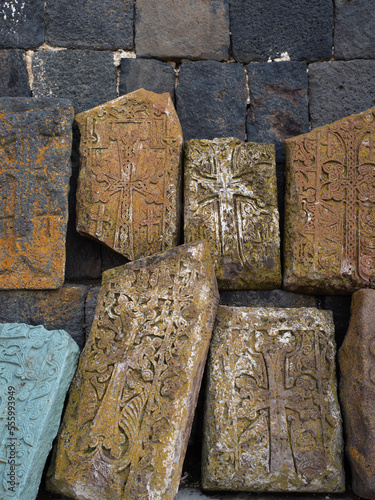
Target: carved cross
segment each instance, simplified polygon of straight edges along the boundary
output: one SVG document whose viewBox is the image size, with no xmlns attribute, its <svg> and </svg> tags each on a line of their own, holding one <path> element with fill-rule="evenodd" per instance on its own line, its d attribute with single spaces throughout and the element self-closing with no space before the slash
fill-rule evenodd
<svg viewBox="0 0 375 500">
<path fill-rule="evenodd" d="M 153 241 L 153 233 L 152 229 L 154 225 L 158 226 L 160 223 L 160 217 L 155 216 L 153 207 L 151 207 L 147 209 L 147 218 L 140 224 L 146 226 L 147 226 L 147 239 L 148 243 L 152 243 Z"/>
</svg>

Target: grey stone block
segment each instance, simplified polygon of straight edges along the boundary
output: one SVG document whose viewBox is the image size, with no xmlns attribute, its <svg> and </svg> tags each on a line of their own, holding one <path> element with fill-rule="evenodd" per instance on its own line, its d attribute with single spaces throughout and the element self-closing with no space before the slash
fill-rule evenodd
<svg viewBox="0 0 375 500">
<path fill-rule="evenodd" d="M 69 98 L 72 102 L 76 113 L 89 109 L 117 97 L 116 86 L 117 76 L 112 53 L 86 50 L 59 50 L 57 51 L 40 51 L 34 55 L 32 64 L 34 76 L 33 91 L 35 97 L 49 96 Z"/>
<path fill-rule="evenodd" d="M 373 106 L 375 102 L 375 61 L 357 60 L 355 61 L 335 61 L 315 63 L 309 65 L 309 71 L 308 75 L 309 83 L 309 100 L 311 123 L 313 128 L 330 123 L 353 114 L 361 112 Z"/>
<path fill-rule="evenodd" d="M 256 291 L 252 290 L 234 291 L 220 291 L 220 304 L 229 306 L 250 307 L 298 308 L 303 307 L 317 307 L 317 296 L 299 294 L 279 289 L 275 289 L 273 290 L 262 290 Z"/>
<path fill-rule="evenodd" d="M 230 12 L 233 54 L 236 60 L 245 62 L 266 60 L 279 57 L 286 52 L 292 60 L 306 60 L 311 61 L 330 58 L 332 50 L 333 9 L 332 0 L 301 0 L 297 1 L 283 0 L 253 0 L 249 1 L 239 0 L 230 0 Z"/>
<path fill-rule="evenodd" d="M 281 162 L 285 161 L 283 141 L 288 138 L 309 131 L 308 101 L 307 97 L 308 91 L 307 69 L 306 62 L 292 62 L 254 63 L 247 65 L 250 93 L 250 106 L 247 116 L 247 141 L 274 143 L 276 151 L 276 161 Z"/>
<path fill-rule="evenodd" d="M 30 49 L 38 47 L 44 40 L 44 0 L 9 0 L 7 1 L 2 1 L 0 5 L 0 47 L 9 48 L 26 48 Z"/>
<path fill-rule="evenodd" d="M 188 61 L 182 64 L 179 74 L 179 83 L 176 90 L 177 110 L 183 130 L 184 141 L 195 138 L 204 139 L 213 139 L 217 137 L 227 137 L 232 136 L 245 140 L 245 127 L 247 100 L 246 87 L 246 76 L 242 65 L 235 63 L 229 64 L 212 61 L 198 61 L 192 62 Z"/>
<path fill-rule="evenodd" d="M 136 0 L 135 46 L 137 55 L 143 57 L 155 57 L 160 59 L 173 60 L 182 58 L 224 60 L 228 59 L 229 39 L 229 25 L 228 0 L 196 0 L 192 1 L 180 0 Z"/>
<path fill-rule="evenodd" d="M 30 96 L 30 92 L 25 59 L 25 52 L 21 50 L 7 50 L 3 51 L 0 51 L 0 66 L 1 70 L 0 75 L 0 97 L 8 96 L 11 97 L 19 97 L 23 96 L 26 97 Z"/>
</svg>

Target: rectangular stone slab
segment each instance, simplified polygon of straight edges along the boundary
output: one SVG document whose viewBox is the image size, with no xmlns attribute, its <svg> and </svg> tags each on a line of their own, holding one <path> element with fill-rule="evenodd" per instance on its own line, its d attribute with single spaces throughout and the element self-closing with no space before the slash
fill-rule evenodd
<svg viewBox="0 0 375 500">
<path fill-rule="evenodd" d="M 168 93 L 158 94 L 141 89 L 79 114 L 75 118 L 81 133 L 81 142 L 80 146 L 81 162 L 77 194 L 77 231 L 84 235 L 95 238 L 131 260 L 162 251 L 178 245 L 181 169 L 180 162 L 182 143 L 182 133 L 179 121 L 171 99 Z"/>
<path fill-rule="evenodd" d="M 265 289 L 278 288 L 281 283 L 279 225 L 279 217 L 277 207 L 275 156 L 274 146 L 269 144 L 244 143 L 237 138 L 222 138 L 211 140 L 192 139 L 185 144 L 185 204 L 184 239 L 188 242 L 203 238 L 209 241 L 214 261 L 219 288 L 224 289 Z"/>
<path fill-rule="evenodd" d="M 77 365 L 79 354 L 79 348 L 70 335 L 63 330 L 48 331 L 42 326 L 31 326 L 19 323 L 0 324 L 0 496 L 1 500 L 32 500 L 36 498 L 44 466 L 58 430 L 65 397 Z"/>
<path fill-rule="evenodd" d="M 70 161 L 73 112 L 72 103 L 63 99 L 0 98 L 0 289 L 45 288 L 59 288 L 64 283 L 66 229 L 68 216 L 68 194 L 71 169 Z"/>
<path fill-rule="evenodd" d="M 264 492 L 342 492 L 345 488 L 342 460 L 343 448 L 340 412 L 336 392 L 334 331 L 332 313 L 311 308 L 292 309 L 231 307 L 219 306 L 210 351 L 204 431 L 202 466 L 202 481 L 204 489 Z"/>
<path fill-rule="evenodd" d="M 339 352 L 340 380 L 340 396 L 346 432 L 346 453 L 350 463 L 352 475 L 352 489 L 355 494 L 366 499 L 375 499 L 375 356 L 375 290 L 361 290 L 353 293 L 351 308 L 351 317 L 348 331 Z"/>
<path fill-rule="evenodd" d="M 374 157 L 375 125 L 375 107 L 364 112 L 315 129 L 309 133 L 286 140 L 285 145 L 287 170 L 285 240 L 285 264 L 284 287 L 291 290 L 297 290 L 309 293 L 350 293 L 361 288 L 375 288 L 375 161 Z"/>
<path fill-rule="evenodd" d="M 58 443 L 55 464 L 50 468 L 48 486 L 52 491 L 77 498 L 111 500 L 128 499 L 173 500 L 177 493 L 185 453 L 212 331 L 218 300 L 214 270 L 207 241 L 183 246 L 127 264 L 104 273 L 91 332 L 81 357 L 77 374 L 74 380 Z"/>
</svg>

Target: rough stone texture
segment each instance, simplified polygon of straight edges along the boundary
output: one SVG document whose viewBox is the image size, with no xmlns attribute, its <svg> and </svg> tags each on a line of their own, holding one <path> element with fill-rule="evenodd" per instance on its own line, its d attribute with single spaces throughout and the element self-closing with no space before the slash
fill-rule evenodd
<svg viewBox="0 0 375 500">
<path fill-rule="evenodd" d="M 205 239 L 209 242 L 219 287 L 223 289 L 260 288 L 276 288 L 281 285 L 280 248 L 277 202 L 275 159 L 274 146 L 269 144 L 244 143 L 234 138 L 224 138 L 211 141 L 194 139 L 187 142 L 185 146 L 185 180 L 184 185 L 185 193 L 184 234 L 185 242 L 190 242 L 200 239 Z"/>
<path fill-rule="evenodd" d="M 210 251 L 206 242 L 197 242 L 127 264 L 104 274 L 93 326 L 74 381 L 60 434 L 56 455 L 56 465 L 49 470 L 49 485 L 55 490 L 78 499 L 84 490 L 84 499 L 174 499 L 177 491 L 185 453 L 219 297 L 217 291 Z"/>
<path fill-rule="evenodd" d="M 374 332 L 375 316 L 375 290 L 360 290 L 353 295 L 349 328 L 343 344 L 339 351 L 340 381 L 340 397 L 345 425 L 346 443 L 346 453 L 350 463 L 352 475 L 352 488 L 354 493 L 365 499 L 375 499 L 375 471 L 373 465 L 375 461 L 375 368 L 375 336 Z"/>
<path fill-rule="evenodd" d="M 77 4 L 77 0 L 64 0 L 63 4 L 60 0 L 46 0 L 46 42 L 54 46 L 81 49 L 133 49 L 133 20 L 134 0 L 86 0 Z"/>
<path fill-rule="evenodd" d="M 284 287 L 291 290 L 297 290 L 309 293 L 350 293 L 360 288 L 375 287 L 375 167 L 374 152 L 375 130 L 375 107 L 364 112 L 285 141 L 287 169 L 286 208 L 284 250 L 285 262 Z"/>
<path fill-rule="evenodd" d="M 155 60 L 123 58 L 121 61 L 121 66 L 119 90 L 120 95 L 126 94 L 137 90 L 141 88 L 157 93 L 162 93 L 169 92 L 173 101 L 175 97 L 175 74 L 174 70 L 169 64 Z"/>
<path fill-rule="evenodd" d="M 33 88 L 33 96 L 38 97 L 51 96 L 69 98 L 73 103 L 76 114 L 103 103 L 117 96 L 116 87 L 117 76 L 112 52 L 84 50 L 58 50 L 56 51 L 40 51 L 33 56 L 32 67 L 34 77 Z"/>
<path fill-rule="evenodd" d="M 226 60 L 228 56 L 229 42 L 229 23 L 228 0 L 194 0 L 193 4 L 184 0 L 137 0 L 136 7 L 135 42 L 137 56 L 146 57 L 153 57 L 169 60 L 185 58 L 200 59 Z"/>
<path fill-rule="evenodd" d="M 17 0 L 9 0 L 7 1 L 2 1 L 0 7 L 0 47 L 9 48 L 35 48 L 44 42 L 44 0 L 29 0 L 25 1 Z"/>
<path fill-rule="evenodd" d="M 48 98 L 38 99 L 0 97 L 0 289 L 41 288 L 57 288 L 63 285 L 64 277 L 65 255 L 65 240 L 68 211 L 67 197 L 71 170 L 69 159 L 71 144 L 71 127 L 73 119 L 73 109 L 69 101 Z"/>
<path fill-rule="evenodd" d="M 359 113 L 373 106 L 375 101 L 375 81 L 373 77 L 375 73 L 375 61 L 357 60 L 359 61 L 333 61 L 310 64 L 308 76 L 309 82 L 309 104 L 311 123 L 313 128 L 344 118 L 354 113 Z"/>
<path fill-rule="evenodd" d="M 357 0 L 354 2 L 350 0 L 334 0 L 335 6 L 334 54 L 336 59 L 362 59 L 375 58 L 375 37 L 373 28 L 375 20 L 374 8 L 375 6 L 374 0 Z"/>
<path fill-rule="evenodd" d="M 44 291 L 29 291 L 25 290 L 13 291 L 0 291 L 0 323 L 5 323 L 20 322 L 32 325 L 38 325 L 42 324 L 46 329 L 51 330 L 63 329 L 69 333 L 81 349 L 84 344 L 84 313 L 85 301 L 88 290 L 88 286 L 82 285 L 65 285 L 58 290 Z"/>
<path fill-rule="evenodd" d="M 80 233 L 94 237 L 131 260 L 170 248 L 178 244 L 179 219 L 179 204 L 181 169 L 180 162 L 182 143 L 182 134 L 180 124 L 169 94 L 157 94 L 141 89 L 75 116 L 81 132 L 81 166 L 77 194 L 77 229 Z"/>
<path fill-rule="evenodd" d="M 0 51 L 0 65 L 1 69 L 0 76 L 0 97 L 4 97 L 6 96 L 13 97 L 22 96 L 26 97 L 30 95 L 30 92 L 26 67 L 25 56 L 25 51 L 17 50 L 7 50 L 5 51 Z"/>
<path fill-rule="evenodd" d="M 317 307 L 317 296 L 298 294 L 278 289 L 273 290 L 259 290 L 255 291 L 251 290 L 233 291 L 226 291 L 224 290 L 220 292 L 220 304 L 230 306 L 263 307 L 295 308 L 304 307 Z M 326 309 L 330 309 L 328 306 Z"/>
<path fill-rule="evenodd" d="M 288 309 L 252 308 L 234 308 L 219 306 L 210 351 L 203 449 L 202 472 L 203 488 L 213 490 L 330 492 L 344 491 L 345 487 L 342 460 L 343 445 L 340 412 L 336 394 L 334 330 L 331 312 L 310 308 Z"/>
<path fill-rule="evenodd" d="M 179 83 L 176 90 L 177 110 L 181 123 L 185 141 L 196 138 L 205 139 L 213 139 L 217 137 L 226 137 L 233 136 L 245 141 L 247 96 L 246 85 L 246 77 L 242 64 L 223 64 L 213 61 L 199 61 L 193 62 L 187 61 L 182 64 L 179 73 Z"/>
<path fill-rule="evenodd" d="M 97 303 L 100 290 L 100 286 L 94 286 L 88 291 L 85 306 L 85 328 L 88 335 L 91 330 L 94 319 L 95 311 Z"/>
<path fill-rule="evenodd" d="M 235 59 L 244 62 L 264 60 L 278 58 L 286 53 L 293 60 L 305 59 L 309 61 L 329 59 L 331 55 L 333 42 L 332 38 L 333 12 L 332 0 L 300 0 L 296 2 L 290 2 L 290 0 L 254 0 L 250 1 L 238 0 L 230 0 L 230 7 L 232 48 Z"/>
<path fill-rule="evenodd" d="M 250 92 L 250 105 L 247 116 L 247 141 L 274 143 L 276 151 L 276 163 L 285 161 L 283 141 L 288 138 L 309 131 L 309 121 L 307 91 L 308 92 L 307 67 L 305 62 L 277 62 L 273 63 L 253 63 L 247 66 Z"/>
<path fill-rule="evenodd" d="M 49 332 L 42 326 L 37 327 L 17 323 L 0 325 L 0 369 L 2 374 L 0 388 L 0 413 L 1 417 L 0 434 L 2 457 L 0 464 L 0 494 L 2 499 L 30 500 L 36 497 L 45 462 L 59 427 L 64 400 L 77 364 L 79 353 L 78 347 L 68 334 L 62 330 Z"/>
</svg>

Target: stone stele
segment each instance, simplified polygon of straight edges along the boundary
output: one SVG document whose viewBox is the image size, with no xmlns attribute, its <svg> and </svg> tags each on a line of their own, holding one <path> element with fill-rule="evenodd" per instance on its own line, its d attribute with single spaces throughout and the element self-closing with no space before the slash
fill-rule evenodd
<svg viewBox="0 0 375 500">
<path fill-rule="evenodd" d="M 71 169 L 70 162 L 73 109 L 69 101 L 62 99 L 44 98 L 40 99 L 0 97 L 0 289 L 24 289 L 59 288 L 64 283 L 65 255 L 65 240 L 68 215 L 68 194 Z"/>
<path fill-rule="evenodd" d="M 287 309 L 231 307 L 219 306 L 210 352 L 204 431 L 202 470 L 203 488 L 211 490 L 220 490 L 280 492 L 344 492 L 344 475 L 342 463 L 343 447 L 340 412 L 336 393 L 334 327 L 331 312 L 311 308 Z"/>
<path fill-rule="evenodd" d="M 224 289 L 265 289 L 278 288 L 281 283 L 280 256 L 279 221 L 277 206 L 277 196 L 274 145 L 268 144 L 244 143 L 234 137 L 209 140 L 192 139 L 185 144 L 185 218 L 184 236 L 186 243 L 202 238 L 209 240 L 219 288 Z"/>
<path fill-rule="evenodd" d="M 81 134 L 81 165 L 78 183 L 77 200 L 77 229 L 81 234 L 95 238 L 131 260 L 172 248 L 178 244 L 180 198 L 182 130 L 169 93 L 157 94 L 141 89 L 79 114 L 75 118 L 79 126 Z"/>
<path fill-rule="evenodd" d="M 352 488 L 354 493 L 363 498 L 374 500 L 375 496 L 375 357 L 375 290 L 361 290 L 354 293 L 352 298 L 351 317 L 348 331 L 342 346 L 339 351 L 340 381 L 340 396 L 345 424 L 346 438 L 346 452 L 351 466 L 352 476 Z"/>
<path fill-rule="evenodd" d="M 375 121 L 375 107 L 366 111 L 318 128 L 310 132 L 285 141 L 287 170 L 285 241 L 285 264 L 284 287 L 291 290 L 297 290 L 309 293 L 349 293 L 360 288 L 375 287 Z"/>
<path fill-rule="evenodd" d="M 58 431 L 64 400 L 78 362 L 79 348 L 69 334 L 62 330 L 47 331 L 43 326 L 32 326 L 18 323 L 0 324 L 0 438 L 1 442 L 0 453 L 0 499 L 31 500 L 36 498 L 44 466 L 54 439 Z"/>
<path fill-rule="evenodd" d="M 81 357 L 59 437 L 55 462 L 50 468 L 48 484 L 51 490 L 77 499 L 100 500 L 173 500 L 177 493 L 184 458 L 217 308 L 218 296 L 213 264 L 207 242 L 203 241 L 169 250 L 105 272 L 90 335 Z"/>
</svg>

